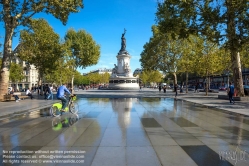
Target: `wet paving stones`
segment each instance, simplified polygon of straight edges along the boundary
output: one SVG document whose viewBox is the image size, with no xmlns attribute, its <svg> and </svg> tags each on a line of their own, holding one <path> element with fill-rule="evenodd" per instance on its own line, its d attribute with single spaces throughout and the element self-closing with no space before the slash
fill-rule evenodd
<svg viewBox="0 0 249 166">
<path fill-rule="evenodd" d="M 232 166 L 232 164 L 225 160 L 220 159 L 220 156 L 218 154 L 208 147 L 204 145 L 202 146 L 181 146 L 182 149 L 194 160 L 197 165 L 202 166 Z"/>
<path fill-rule="evenodd" d="M 153 118 L 141 118 L 141 121 L 144 127 L 150 128 L 151 127 L 161 127 L 161 125 Z"/>
<path fill-rule="evenodd" d="M 176 117 L 174 118 L 170 118 L 171 120 L 175 122 L 175 123 L 181 127 L 195 127 L 199 126 L 181 117 Z"/>
<path fill-rule="evenodd" d="M 239 146 L 238 150 L 245 152 L 245 158 L 237 161 L 236 165 L 249 165 L 249 132 L 248 117 L 231 114 L 215 109 L 204 107 L 190 103 L 168 98 L 103 98 L 94 98 L 88 99 L 84 98 L 77 101 L 80 106 L 78 115 L 66 113 L 59 117 L 51 117 L 48 113 L 48 108 L 16 118 L 2 120 L 0 124 L 0 138 L 1 162 L 3 162 L 3 150 L 17 150 L 15 151 L 27 150 L 37 151 L 42 150 L 59 150 L 63 151 L 70 150 L 78 150 L 85 151 L 83 164 L 72 164 L 75 165 L 85 165 L 89 166 L 98 165 L 106 165 L 147 166 L 155 165 L 186 166 L 225 165 L 235 165 L 235 161 L 230 158 L 223 158 L 219 155 L 237 151 L 235 147 Z M 62 165 L 60 164 L 48 164 L 51 165 Z"/>
</svg>

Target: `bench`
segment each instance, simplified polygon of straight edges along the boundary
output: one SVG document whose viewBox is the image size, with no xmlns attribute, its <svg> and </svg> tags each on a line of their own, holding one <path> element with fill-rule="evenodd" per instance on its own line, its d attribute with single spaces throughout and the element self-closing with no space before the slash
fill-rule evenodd
<svg viewBox="0 0 249 166">
<path fill-rule="evenodd" d="M 4 101 L 13 101 L 11 100 L 15 101 L 15 97 L 11 94 L 7 94 L 9 95 L 4 95 Z M 23 99 L 29 98 L 29 96 L 24 95 L 20 95 L 20 97 L 17 93 L 16 95 L 18 95 L 19 99 L 25 100 Z M 15 94 L 15 93 L 14 92 L 14 94 Z"/>
</svg>

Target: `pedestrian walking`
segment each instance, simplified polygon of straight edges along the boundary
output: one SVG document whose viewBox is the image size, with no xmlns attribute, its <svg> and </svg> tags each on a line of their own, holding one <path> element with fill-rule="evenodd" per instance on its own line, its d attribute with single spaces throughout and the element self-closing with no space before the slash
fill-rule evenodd
<svg viewBox="0 0 249 166">
<path fill-rule="evenodd" d="M 50 88 L 51 94 L 51 98 L 53 101 L 53 86 L 52 84 Z"/>
<path fill-rule="evenodd" d="M 196 82 L 195 88 L 195 92 L 198 92 L 198 88 L 199 84 L 197 83 Z"/>
<path fill-rule="evenodd" d="M 230 103 L 232 104 L 236 103 L 234 101 L 233 94 L 234 96 L 234 87 L 231 82 L 229 82 L 229 86 L 227 91 L 228 93 Z"/>
<path fill-rule="evenodd" d="M 47 90 L 47 92 L 48 94 L 46 99 L 49 100 L 50 96 L 51 97 L 53 101 L 53 95 L 52 91 L 53 87 L 51 86 L 50 88 L 48 85 Z"/>
<path fill-rule="evenodd" d="M 164 93 L 166 93 L 166 85 L 164 85 L 163 88 Z"/>
<path fill-rule="evenodd" d="M 176 83 L 174 87 L 175 93 L 175 99 L 177 96 L 177 91 L 178 85 Z"/>
<path fill-rule="evenodd" d="M 160 93 L 162 88 L 160 84 L 159 86 L 159 91 Z"/>
</svg>

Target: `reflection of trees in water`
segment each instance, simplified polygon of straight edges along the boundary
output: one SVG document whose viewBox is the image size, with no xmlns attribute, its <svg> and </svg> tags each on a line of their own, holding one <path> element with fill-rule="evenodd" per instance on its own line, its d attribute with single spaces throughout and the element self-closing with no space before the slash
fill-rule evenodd
<svg viewBox="0 0 249 166">
<path fill-rule="evenodd" d="M 158 106 L 161 102 L 161 98 L 139 98 L 140 102 L 144 102 L 148 104 L 149 105 L 154 106 Z"/>
<path fill-rule="evenodd" d="M 174 109 L 173 107 L 174 112 L 177 112 L 177 100 L 174 100 Z"/>
<path fill-rule="evenodd" d="M 110 101 L 110 99 L 108 98 L 88 98 L 87 100 L 88 104 L 92 105 L 91 104 L 108 105 Z"/>
</svg>

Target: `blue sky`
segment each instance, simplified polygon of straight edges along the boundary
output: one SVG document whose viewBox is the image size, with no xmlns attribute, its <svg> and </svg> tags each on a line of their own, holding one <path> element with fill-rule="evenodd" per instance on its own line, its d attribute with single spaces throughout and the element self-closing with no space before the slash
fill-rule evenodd
<svg viewBox="0 0 249 166">
<path fill-rule="evenodd" d="M 53 28 L 56 33 L 57 33 L 63 38 L 66 32 L 69 28 L 73 28 L 76 30 L 84 29 L 85 30 L 92 35 L 94 40 L 101 46 L 101 53 L 100 58 L 98 64 L 87 68 L 78 70 L 82 73 L 84 73 L 100 68 L 113 68 L 117 62 L 116 56 L 121 47 L 121 36 L 125 28 L 127 31 L 125 36 L 126 38 L 126 48 L 132 57 L 130 65 L 133 72 L 137 68 L 141 68 L 139 60 L 140 59 L 140 55 L 143 50 L 143 45 L 148 42 L 150 37 L 152 36 L 151 27 L 155 22 L 155 14 L 157 6 L 157 0 L 84 0 L 84 8 L 80 12 L 75 14 L 71 14 L 67 23 L 65 27 L 59 20 L 54 18 L 50 15 L 42 14 L 35 15 L 33 18 L 42 18 L 46 19 Z M 13 47 L 15 47 L 18 43 L 19 38 L 17 36 L 13 41 Z M 4 32 L 3 23 L 1 23 L 0 36 L 4 36 Z M 1 38 L 1 43 L 3 40 Z"/>
</svg>

